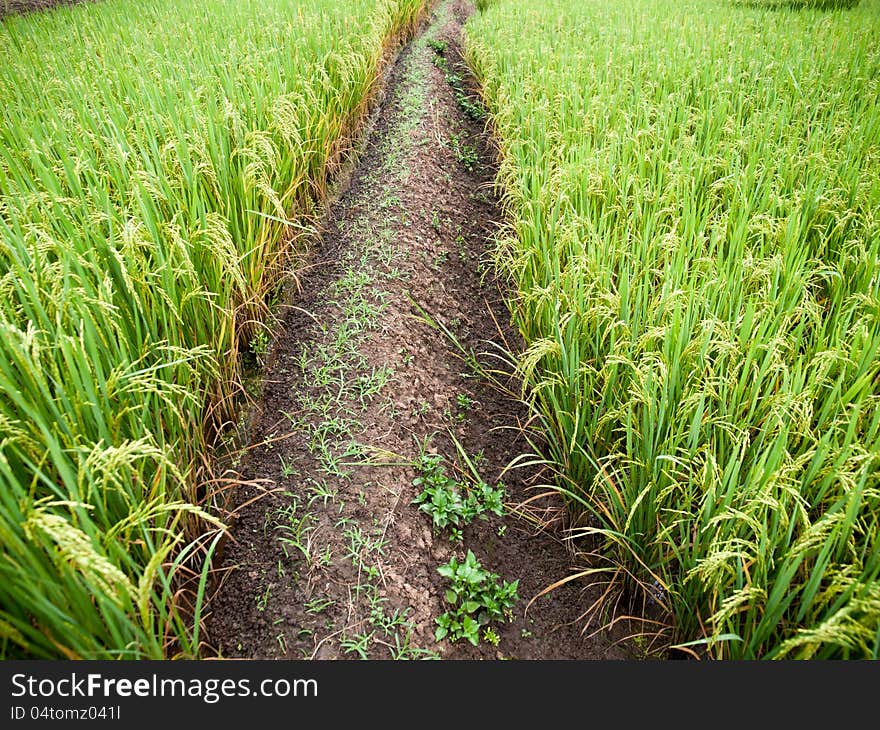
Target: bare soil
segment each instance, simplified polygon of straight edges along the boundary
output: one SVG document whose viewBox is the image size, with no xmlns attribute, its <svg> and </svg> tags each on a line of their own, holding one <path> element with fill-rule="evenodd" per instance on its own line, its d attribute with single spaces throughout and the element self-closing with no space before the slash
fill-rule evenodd
<svg viewBox="0 0 880 730">
<path fill-rule="evenodd" d="M 583 615 L 598 593 L 575 580 L 526 605 L 548 585 L 571 574 L 573 558 L 562 539 L 561 509 L 552 496 L 524 505 L 540 478 L 536 467 L 505 469 L 512 460 L 530 450 L 521 428 L 529 416 L 512 378 L 493 384 L 463 359 L 449 337 L 426 320 L 440 323 L 486 367 L 499 368 L 495 344 L 517 352 L 521 345 L 504 302 L 504 285 L 493 278 L 489 258 L 501 213 L 492 187 L 496 172 L 483 121 L 470 119 L 448 76 L 459 75 L 459 92 L 472 81 L 458 51 L 463 23 L 474 8 L 465 0 L 444 0 L 390 68 L 375 115 L 347 183 L 327 209 L 323 232 L 289 289 L 276 339 L 266 351 L 261 395 L 251 415 L 250 442 L 238 467 L 243 480 L 234 497 L 235 518 L 207 623 L 208 644 L 219 656 L 254 658 L 624 659 L 632 656 L 617 627 L 611 632 L 584 625 Z M 470 549 L 489 570 L 508 580 L 519 579 L 519 599 L 508 623 L 495 623 L 496 642 L 434 641 L 435 619 L 449 608 L 438 566 Z M 443 454 L 449 472 L 466 471 L 452 439 L 453 434 L 487 482 L 506 485 L 507 514 L 467 525 L 459 542 L 432 528 L 429 517 L 411 502 L 421 490 L 413 484 L 419 452 Z"/>
<path fill-rule="evenodd" d="M 50 9 L 50 8 L 61 5 L 72 5 L 81 2 L 96 2 L 99 0 L 0 0 L 0 19 L 8 15 L 19 14 Z"/>
</svg>

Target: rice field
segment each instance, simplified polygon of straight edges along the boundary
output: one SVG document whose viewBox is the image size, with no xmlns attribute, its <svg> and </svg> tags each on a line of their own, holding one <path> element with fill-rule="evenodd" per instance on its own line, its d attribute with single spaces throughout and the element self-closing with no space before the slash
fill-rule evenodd
<svg viewBox="0 0 880 730">
<path fill-rule="evenodd" d="M 261 326 L 296 232 L 325 190 L 327 170 L 366 107 L 383 53 L 393 35 L 416 22 L 422 0 L 109 0 L 2 20 L 0 24 L 0 496 L 0 657 L 152 658 L 197 655 L 205 579 L 188 571 L 192 557 L 210 555 L 219 533 L 212 507 L 223 499 L 206 463 L 208 425 L 221 423 L 239 379 L 239 355 Z"/>
<path fill-rule="evenodd" d="M 483 85 L 503 158 L 500 178 L 510 222 L 495 257 L 520 293 L 509 302 L 528 347 L 519 365 L 558 473 L 558 486 L 575 515 L 575 535 L 597 539 L 605 579 L 640 596 L 661 618 L 645 630 L 691 654 L 720 658 L 879 658 L 880 641 L 880 3 L 736 2 L 725 0 L 486 0 L 468 26 L 468 58 Z"/>
<path fill-rule="evenodd" d="M 583 577 L 609 586 L 595 619 L 621 594 L 641 616 L 649 646 L 710 658 L 880 658 L 880 0 L 476 0 L 480 12 L 468 22 L 466 57 L 479 79 L 500 152 L 499 177 L 508 222 L 494 252 L 495 266 L 513 285 L 508 307 L 528 346 L 517 363 L 554 480 L 570 511 L 573 543 L 592 554 L 593 566 Z M 0 658 L 156 658 L 199 656 L 209 568 L 220 537 L 228 479 L 212 456 L 241 389 L 243 355 L 265 348 L 276 294 L 340 155 L 364 118 L 384 56 L 396 36 L 414 28 L 427 3 L 419 0 L 106 0 L 0 20 Z"/>
</svg>

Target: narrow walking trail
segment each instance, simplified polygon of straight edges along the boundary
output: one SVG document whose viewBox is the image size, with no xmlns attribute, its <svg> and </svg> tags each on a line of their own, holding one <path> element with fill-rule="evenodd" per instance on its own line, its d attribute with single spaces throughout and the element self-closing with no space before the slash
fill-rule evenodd
<svg viewBox="0 0 880 730">
<path fill-rule="evenodd" d="M 362 152 L 344 190 L 328 209 L 324 233 L 299 276 L 301 290 L 287 298 L 280 332 L 268 353 L 261 401 L 252 418 L 251 439 L 239 468 L 245 481 L 233 499 L 238 514 L 221 562 L 224 578 L 209 606 L 208 643 L 220 656 L 263 658 L 626 658 L 625 650 L 605 632 L 583 631 L 582 614 L 596 598 L 572 582 L 528 604 L 545 586 L 571 573 L 571 558 L 557 531 L 540 531 L 516 506 L 530 497 L 534 471 L 504 467 L 529 447 L 518 429 L 528 415 L 521 404 L 478 375 L 481 366 L 458 355 L 449 334 L 491 368 L 489 340 L 517 349 L 498 283 L 492 279 L 488 257 L 500 213 L 492 188 L 495 169 L 459 50 L 463 23 L 474 8 L 466 0 L 443 0 L 391 68 Z M 454 555 L 463 560 L 468 550 L 490 571 L 509 581 L 520 580 L 510 623 L 492 622 L 493 632 L 480 631 L 481 643 L 435 641 L 436 618 L 448 610 L 445 579 L 436 570 Z M 412 483 L 439 465 L 453 478 L 476 483 L 474 471 L 493 488 L 502 479 L 507 514 L 478 520 L 461 529 L 460 540 L 450 539 L 450 530 L 432 530 L 431 517 L 412 503 L 424 486 Z"/>
</svg>

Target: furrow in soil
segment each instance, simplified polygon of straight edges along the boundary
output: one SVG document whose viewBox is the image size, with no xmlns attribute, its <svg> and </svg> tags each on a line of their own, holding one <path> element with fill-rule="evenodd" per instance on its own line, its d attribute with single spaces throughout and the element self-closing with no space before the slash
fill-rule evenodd
<svg viewBox="0 0 880 730">
<path fill-rule="evenodd" d="M 544 476 L 534 469 L 505 469 L 514 458 L 531 450 L 521 427 L 529 420 L 514 379 L 497 375 L 495 384 L 479 372 L 506 369 L 494 355 L 521 347 L 504 302 L 505 288 L 493 278 L 490 256 L 501 213 L 493 188 L 496 169 L 460 47 L 463 23 L 474 8 L 463 0 L 447 0 L 438 4 L 418 35 L 402 50 L 386 78 L 385 90 L 345 188 L 328 207 L 322 235 L 282 309 L 279 333 L 267 352 L 262 392 L 240 469 L 244 482 L 233 498 L 239 508 L 222 561 L 224 579 L 210 605 L 209 643 L 221 656 L 261 658 L 479 658 L 538 659 L 626 658 L 620 644 L 581 617 L 597 596 L 574 580 L 527 605 L 545 586 L 570 574 L 575 565 L 563 542 L 553 499 L 536 502 L 530 510 L 520 507 Z M 450 609 L 439 566 L 469 551 L 500 580 L 518 581 L 518 598 L 508 618 L 480 628 L 479 643 L 435 639 L 436 619 Z M 461 484 L 504 486 L 505 516 L 486 513 L 457 532 L 433 527 L 431 517 L 412 503 L 423 487 L 413 484 L 433 457 Z"/>
</svg>

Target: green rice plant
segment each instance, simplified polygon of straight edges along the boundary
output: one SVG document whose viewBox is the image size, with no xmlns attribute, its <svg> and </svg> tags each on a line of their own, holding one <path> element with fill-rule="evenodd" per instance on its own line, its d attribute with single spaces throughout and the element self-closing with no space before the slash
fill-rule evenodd
<svg viewBox="0 0 880 730">
<path fill-rule="evenodd" d="M 466 54 L 482 85 L 503 159 L 499 177 L 510 222 L 495 259 L 519 292 L 509 303 L 528 346 L 518 365 L 559 473 L 558 487 L 575 514 L 575 535 L 599 536 L 608 571 L 668 616 L 667 644 L 710 657 L 877 658 L 880 651 L 880 4 L 874 0 L 838 12 L 806 7 L 786 10 L 720 0 L 499 0 L 469 22 Z"/>
<path fill-rule="evenodd" d="M 764 6 L 771 9 L 788 10 L 810 9 L 817 10 L 835 10 L 853 8 L 859 4 L 862 0 L 735 0 L 735 2 L 751 2 L 759 6 Z"/>
<path fill-rule="evenodd" d="M 238 379 L 238 357 L 266 314 L 266 295 L 276 286 L 297 233 L 325 188 L 328 171 L 366 109 L 389 38 L 416 23 L 422 0 L 111 0 L 5 19 L 0 24 L 0 405 L 0 645 L 1 657 L 137 658 L 197 654 L 206 576 L 198 567 L 209 562 L 221 525 L 211 515 L 214 491 L 204 457 L 210 444 L 203 426 L 221 418 Z"/>
</svg>

